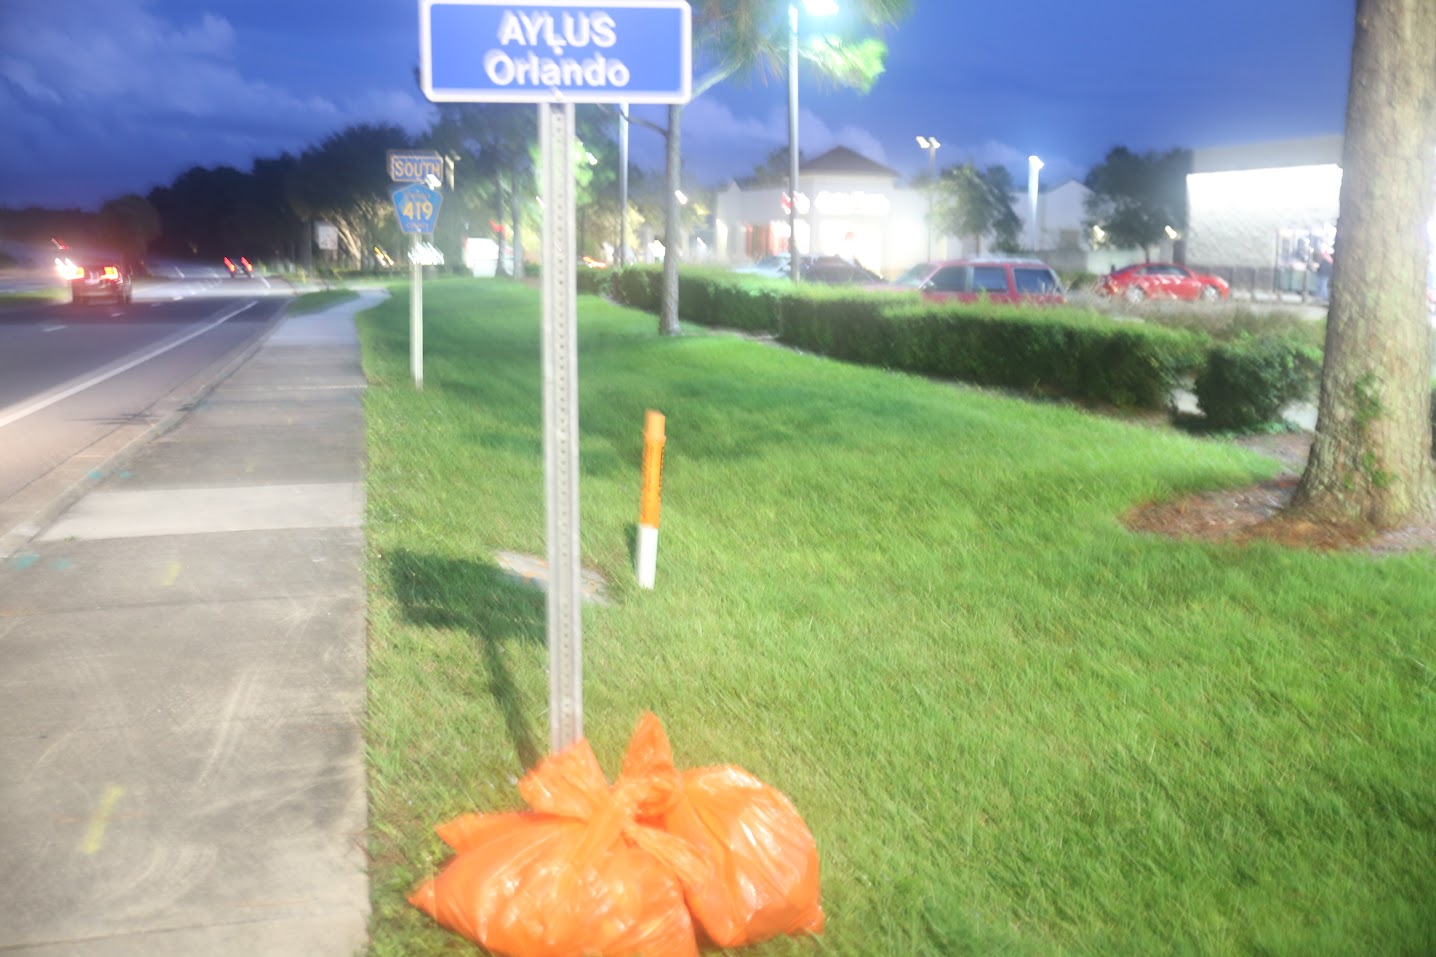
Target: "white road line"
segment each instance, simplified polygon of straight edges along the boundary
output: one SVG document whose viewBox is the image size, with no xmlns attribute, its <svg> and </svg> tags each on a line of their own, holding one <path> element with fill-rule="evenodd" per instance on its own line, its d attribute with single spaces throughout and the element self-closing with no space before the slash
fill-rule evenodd
<svg viewBox="0 0 1436 957">
<path fill-rule="evenodd" d="M 65 329 L 67 326 L 63 324 L 59 324 L 43 327 L 41 331 L 47 333 L 58 331 Z"/>
<path fill-rule="evenodd" d="M 69 383 L 39 399 L 0 410 L 0 429 L 61 401 L 161 355 L 217 327 L 240 313 L 257 304 L 257 300 L 251 300 L 176 340 L 165 344 L 117 366 L 105 369 L 89 378 Z"/>
</svg>

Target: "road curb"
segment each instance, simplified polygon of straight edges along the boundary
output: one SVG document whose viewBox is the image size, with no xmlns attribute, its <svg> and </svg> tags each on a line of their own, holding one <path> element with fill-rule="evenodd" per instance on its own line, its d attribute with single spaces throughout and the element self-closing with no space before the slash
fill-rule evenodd
<svg viewBox="0 0 1436 957">
<path fill-rule="evenodd" d="M 4 511 L 17 513 L 8 517 L 0 512 L 0 521 L 13 526 L 0 535 L 0 562 L 17 552 L 66 510 L 119 469 L 150 442 L 176 428 L 191 411 L 258 352 L 286 319 L 291 299 L 269 321 L 268 328 L 237 353 L 219 358 L 143 410 L 144 422 L 119 427 L 25 487 L 4 504 Z"/>
</svg>

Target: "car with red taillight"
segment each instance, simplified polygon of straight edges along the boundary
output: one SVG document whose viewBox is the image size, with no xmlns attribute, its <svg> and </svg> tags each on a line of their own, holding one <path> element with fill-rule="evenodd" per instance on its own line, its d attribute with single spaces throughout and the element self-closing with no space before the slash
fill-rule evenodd
<svg viewBox="0 0 1436 957">
<path fill-rule="evenodd" d="M 91 256 L 61 258 L 56 260 L 57 271 L 70 287 L 72 303 L 81 303 L 92 301 L 111 301 L 117 303 L 128 303 L 132 301 L 133 287 L 133 275 L 131 267 L 120 257 Z"/>
<path fill-rule="evenodd" d="M 246 257 L 224 257 L 223 263 L 232 278 L 249 278 L 253 275 L 254 267 Z"/>
</svg>

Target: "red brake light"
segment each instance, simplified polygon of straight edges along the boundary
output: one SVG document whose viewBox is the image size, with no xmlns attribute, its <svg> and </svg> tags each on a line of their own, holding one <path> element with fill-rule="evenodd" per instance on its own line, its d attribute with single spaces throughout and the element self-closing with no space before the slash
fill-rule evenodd
<svg viewBox="0 0 1436 957">
<path fill-rule="evenodd" d="M 252 272 L 253 268 L 249 261 L 245 257 L 241 257 L 240 261 L 242 265 L 246 272 Z"/>
<path fill-rule="evenodd" d="M 106 280 L 117 280 L 120 278 L 118 269 L 114 266 L 105 266 L 103 269 L 103 278 Z"/>
</svg>

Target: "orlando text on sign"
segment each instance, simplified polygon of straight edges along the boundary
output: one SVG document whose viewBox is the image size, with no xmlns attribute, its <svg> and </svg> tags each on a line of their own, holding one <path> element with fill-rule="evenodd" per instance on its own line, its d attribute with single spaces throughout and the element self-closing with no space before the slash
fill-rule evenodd
<svg viewBox="0 0 1436 957">
<path fill-rule="evenodd" d="M 489 50 L 483 60 L 486 76 L 498 86 L 520 85 L 565 86 L 626 86 L 631 78 L 630 70 L 622 61 L 595 54 L 581 61 L 564 53 L 567 49 L 610 48 L 616 43 L 614 18 L 605 12 L 593 14 L 566 12 L 560 15 L 561 27 L 556 34 L 553 14 L 505 11 L 498 30 L 499 49 Z M 507 49 L 510 44 L 530 48 L 527 54 L 511 55 Z M 540 57 L 533 48 L 546 48 L 553 53 L 553 57 Z"/>
</svg>

